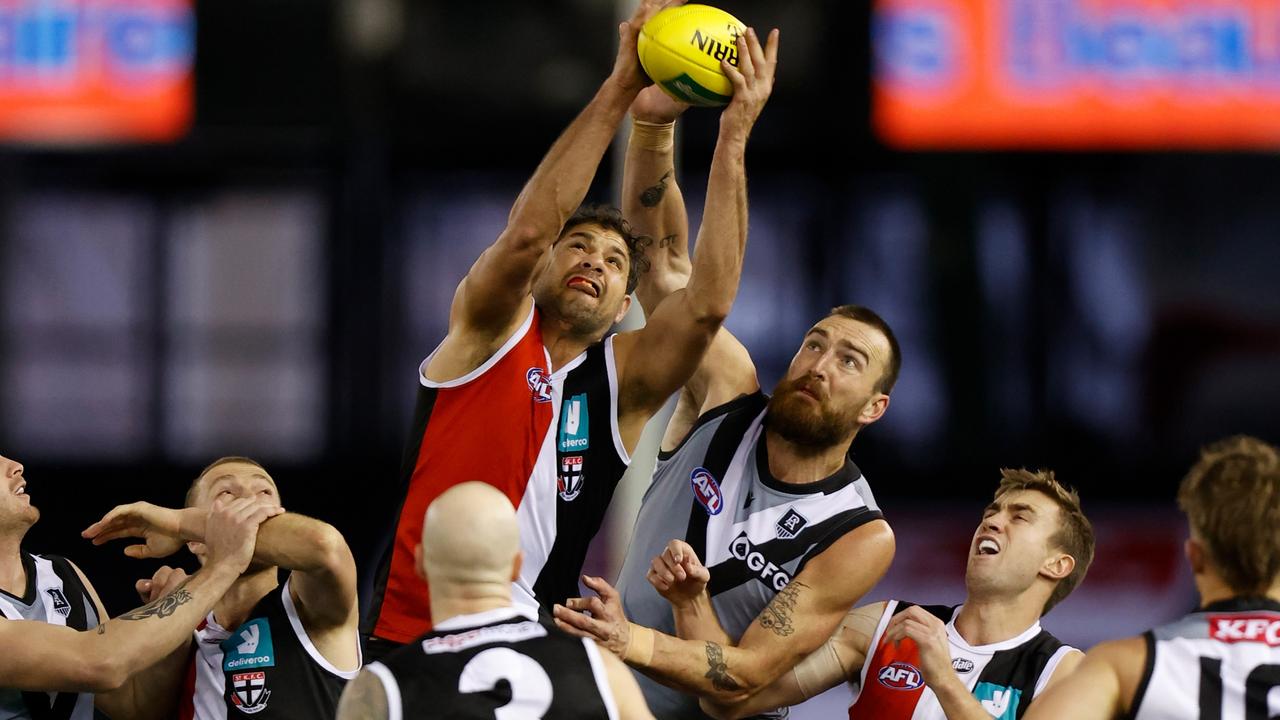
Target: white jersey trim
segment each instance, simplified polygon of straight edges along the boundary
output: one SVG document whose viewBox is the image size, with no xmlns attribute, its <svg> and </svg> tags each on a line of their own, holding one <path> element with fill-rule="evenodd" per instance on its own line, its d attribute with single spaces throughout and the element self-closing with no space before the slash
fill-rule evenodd
<svg viewBox="0 0 1280 720">
<path fill-rule="evenodd" d="M 1046 664 L 1039 677 L 1033 691 L 1035 697 L 1039 697 L 1042 693 L 1056 671 L 1060 663 L 1072 652 L 1080 652 L 1075 648 L 1070 646 L 1064 645 L 1055 652 Z"/>
<path fill-rule="evenodd" d="M 394 676 L 387 667 L 375 660 L 364 668 L 380 680 L 385 695 L 387 699 L 388 713 L 388 720 L 402 720 L 403 713 L 401 692 Z"/>
<path fill-rule="evenodd" d="M 358 632 L 353 629 L 352 636 L 357 652 L 357 664 L 354 670 L 347 671 L 339 669 L 326 659 L 313 644 L 297 612 L 290 590 L 290 583 L 292 578 L 288 578 L 282 588 L 282 602 L 293 631 L 308 654 L 320 667 L 333 674 L 349 681 L 356 677 L 363 663 Z"/>
<path fill-rule="evenodd" d="M 619 382 L 614 351 L 614 335 L 610 335 L 604 342 L 605 358 L 610 397 L 611 411 L 611 427 L 614 446 L 617 454 L 624 464 L 630 466 L 631 458 L 622 440 L 620 433 L 618 416 L 619 408 Z"/>
<path fill-rule="evenodd" d="M 508 606 L 480 612 L 453 616 L 433 625 L 433 632 L 449 632 L 454 630 L 471 628 L 520 617 L 532 621 L 537 621 L 537 613 L 532 609 L 520 606 Z"/>
<path fill-rule="evenodd" d="M 489 370 L 511 351 L 527 333 L 531 327 L 536 307 L 531 303 L 529 314 L 520 326 L 493 355 L 477 368 L 455 379 L 437 382 L 427 378 L 426 373 L 429 363 L 440 350 L 446 340 L 443 340 L 420 364 L 418 374 L 421 385 L 427 388 L 450 388 L 459 387 L 468 383 L 479 377 Z"/>
<path fill-rule="evenodd" d="M 619 713 L 609 680 L 608 673 L 600 654 L 599 648 L 593 640 L 582 638 L 583 643 L 594 677 L 597 688 L 606 709 L 608 720 L 618 720 Z"/>
<path fill-rule="evenodd" d="M 959 605 L 953 611 L 950 619 L 946 624 L 946 629 L 951 641 L 963 650 L 976 655 L 993 655 L 997 652 L 1015 648 L 1033 639 L 1042 632 L 1042 627 L 1038 621 L 1018 635 L 1008 640 L 981 645 L 972 645 L 955 629 L 955 623 L 965 605 Z"/>
<path fill-rule="evenodd" d="M 889 622 L 893 616 L 898 604 L 898 600 L 888 600 L 873 634 L 869 642 L 859 674 L 859 682 L 852 699 L 851 706 L 857 703 L 862 690 L 866 685 L 867 675 L 878 647 Z"/>
</svg>

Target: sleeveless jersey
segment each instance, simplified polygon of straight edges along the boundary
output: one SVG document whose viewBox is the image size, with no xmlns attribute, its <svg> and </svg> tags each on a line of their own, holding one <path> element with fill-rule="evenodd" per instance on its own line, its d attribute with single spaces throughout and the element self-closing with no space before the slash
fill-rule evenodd
<svg viewBox="0 0 1280 720">
<path fill-rule="evenodd" d="M 439 383 L 427 380 L 424 373 L 434 353 L 420 367 L 417 409 L 401 471 L 403 492 L 392 544 L 377 566 L 372 602 L 363 622 L 364 633 L 392 643 L 408 643 L 431 628 L 427 585 L 415 570 L 413 552 L 420 540 L 424 513 L 432 500 L 457 483 L 481 479 L 503 491 L 517 510 L 523 558 L 521 574 L 513 586 L 514 603 L 530 608 L 547 607 L 579 594 L 577 580 L 588 545 L 599 527 L 614 490 L 630 461 L 617 430 L 617 377 L 611 336 L 552 373 L 540 333 L 541 312 L 534 309 L 513 336 L 479 368 L 455 380 Z"/>
<path fill-rule="evenodd" d="M 955 630 L 954 621 L 960 607 L 920 606 L 946 623 L 953 669 L 994 720 L 1013 720 L 1022 717 L 1036 695 L 1044 689 L 1063 658 L 1076 649 L 1062 643 L 1036 623 L 1018 636 L 1006 641 L 973 647 Z M 934 692 L 924 684 L 916 643 L 908 639 L 897 645 L 884 641 L 884 633 L 892 616 L 910 607 L 911 603 L 889 600 L 870 643 L 873 651 L 861 670 L 859 689 L 849 710 L 849 720 L 947 720 Z"/>
<path fill-rule="evenodd" d="M 414 643 L 396 650 L 366 668 L 379 678 L 388 698 L 389 718 L 448 718 L 452 720 L 491 720 L 495 718 L 541 718 L 545 720 L 616 719 L 618 715 L 600 652 L 593 641 L 571 637 L 548 622 L 540 622 L 532 611 L 524 608 L 507 608 L 450 618 Z"/>
<path fill-rule="evenodd" d="M 180 720 L 223 720 L 253 716 L 262 720 L 303 720 L 334 717 L 338 700 L 347 680 L 354 678 L 359 669 L 341 670 L 326 660 L 312 643 L 298 615 L 286 581 L 280 588 L 272 590 L 255 605 L 245 622 L 233 630 L 220 627 L 211 612 L 195 632 L 194 653 L 188 679 L 189 694 L 185 694 L 179 713 Z"/>
<path fill-rule="evenodd" d="M 1272 600 L 1236 598 L 1212 604 L 1177 621 L 1143 634 L 1147 644 L 1146 667 L 1132 706 L 1131 716 L 1138 720 L 1268 720 L 1280 714 L 1280 649 L 1280 604 Z"/>
<path fill-rule="evenodd" d="M 851 461 L 830 478 L 803 485 L 786 484 L 773 477 L 768 469 L 767 444 L 762 441 L 766 396 L 760 393 L 744 396 L 705 413 L 676 451 L 661 454 L 651 483 L 644 496 L 618 583 L 627 616 L 636 623 L 675 635 L 671 607 L 644 578 L 654 557 L 662 552 L 671 538 L 684 538 L 710 570 L 709 595 L 723 627 L 731 637 L 738 638 L 780 590 L 805 567 L 806 563 L 853 529 L 882 516 L 865 479 Z M 696 699 L 635 674 L 653 714 L 663 718 L 704 718 Z"/>
<path fill-rule="evenodd" d="M 70 562 L 58 556 L 42 556 L 23 553 L 22 557 L 27 579 L 27 586 L 22 598 L 0 591 L 0 611 L 6 620 L 28 620 L 68 627 L 82 631 L 94 628 L 101 622 L 91 597 Z M 27 692 L 15 689 L 0 688 L 0 720 L 30 720 L 34 718 L 54 720 L 91 720 L 94 716 L 94 695 L 90 693 Z"/>
</svg>

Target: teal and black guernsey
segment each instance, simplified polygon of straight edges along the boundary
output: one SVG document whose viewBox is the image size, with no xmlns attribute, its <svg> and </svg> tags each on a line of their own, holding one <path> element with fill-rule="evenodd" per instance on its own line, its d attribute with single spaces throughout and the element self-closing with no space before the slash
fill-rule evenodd
<svg viewBox="0 0 1280 720">
<path fill-rule="evenodd" d="M 618 584 L 627 616 L 631 621 L 674 635 L 674 622 L 670 606 L 645 579 L 652 559 L 663 551 L 671 538 L 687 540 L 710 571 L 709 594 L 723 628 L 737 640 L 773 597 L 804 569 L 807 563 L 849 532 L 870 521 L 883 518 L 865 478 L 850 459 L 831 477 L 803 485 L 787 484 L 770 475 L 763 429 L 768 396 L 759 393 L 743 396 L 704 414 L 678 448 L 660 455 L 651 485 L 646 491 Z M 703 718 L 696 699 L 635 674 L 656 718 Z"/>
<path fill-rule="evenodd" d="M 0 612 L 7 621 L 27 620 L 69 627 L 81 631 L 96 628 L 101 621 L 91 598 L 71 563 L 63 557 L 23 554 L 22 558 L 27 579 L 27 585 L 21 598 L 0 590 Z M 0 688 L 0 720 L 91 720 L 94 716 L 94 697 L 92 693 L 70 693 L 26 692 L 9 688 Z"/>
</svg>

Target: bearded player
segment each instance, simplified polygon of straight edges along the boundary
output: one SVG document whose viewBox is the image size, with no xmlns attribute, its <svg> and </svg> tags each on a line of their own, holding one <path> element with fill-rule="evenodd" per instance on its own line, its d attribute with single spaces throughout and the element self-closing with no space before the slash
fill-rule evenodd
<svg viewBox="0 0 1280 720">
<path fill-rule="evenodd" d="M 515 583 L 515 603 L 525 607 L 560 602 L 578 593 L 577 579 L 585 554 L 647 420 L 692 374 L 733 304 L 748 231 L 744 158 L 747 138 L 772 89 L 778 42 L 776 31 L 763 48 L 753 31 L 738 38 L 738 67 L 722 64 L 736 91 L 721 115 L 700 239 L 687 290 L 673 293 L 650 313 L 643 330 L 603 337 L 630 307 L 629 293 L 641 272 L 640 240 L 616 211 L 591 209 L 571 216 L 583 198 L 600 161 L 628 107 L 647 82 L 636 60 L 636 37 L 645 20 L 669 2 L 646 0 L 620 30 L 621 45 L 612 73 L 590 103 L 552 147 L 515 203 L 506 229 L 476 262 L 455 292 L 446 339 L 420 366 L 418 407 L 403 474 L 404 491 L 393 542 L 377 571 L 373 602 L 365 620 L 371 657 L 379 657 L 387 647 L 412 641 L 431 628 L 428 586 L 415 570 L 413 551 L 420 538 L 423 514 L 432 500 L 458 481 L 481 477 L 502 491 L 517 510 L 524 565 Z"/>
<path fill-rule="evenodd" d="M 865 307 L 848 305 L 835 308 L 806 332 L 800 348 L 771 397 L 761 391 L 750 354 L 727 330 L 720 330 L 704 360 L 683 391 L 667 431 L 651 485 L 640 509 L 618 585 L 626 616 L 643 626 L 674 635 L 682 619 L 645 579 L 652 561 L 673 537 L 684 540 L 710 567 L 709 597 L 726 630 L 688 663 L 655 670 L 648 660 L 663 657 L 646 629 L 636 641 L 627 660 L 650 677 L 638 677 L 648 703 L 658 717 L 702 717 L 692 693 L 762 688 L 827 640 L 848 610 L 885 574 L 894 553 L 894 539 L 859 468 L 848 457 L 854 437 L 885 414 L 901 363 L 899 346 L 887 322 Z M 635 125 L 627 157 L 623 202 L 639 227 L 663 240 L 636 294 L 645 308 L 656 308 L 691 282 L 684 206 L 674 176 L 672 132 L 681 107 L 652 87 L 632 107 Z M 598 600 L 576 599 L 554 613 L 567 627 L 596 628 L 605 609 Z M 607 598 L 614 593 L 604 580 L 592 578 L 586 584 Z M 593 610 L 595 620 L 570 610 Z"/>
</svg>

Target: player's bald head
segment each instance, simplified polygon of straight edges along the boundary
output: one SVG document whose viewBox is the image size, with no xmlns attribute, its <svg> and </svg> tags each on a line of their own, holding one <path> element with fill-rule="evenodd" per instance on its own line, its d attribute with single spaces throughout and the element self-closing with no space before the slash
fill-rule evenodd
<svg viewBox="0 0 1280 720">
<path fill-rule="evenodd" d="M 519 552 L 519 533 L 515 510 L 506 496 L 494 487 L 483 482 L 471 481 L 452 487 L 431 503 L 424 518 L 422 541 L 422 569 L 434 591 L 443 583 L 452 585 L 507 584 L 512 580 L 513 564 Z"/>
</svg>

